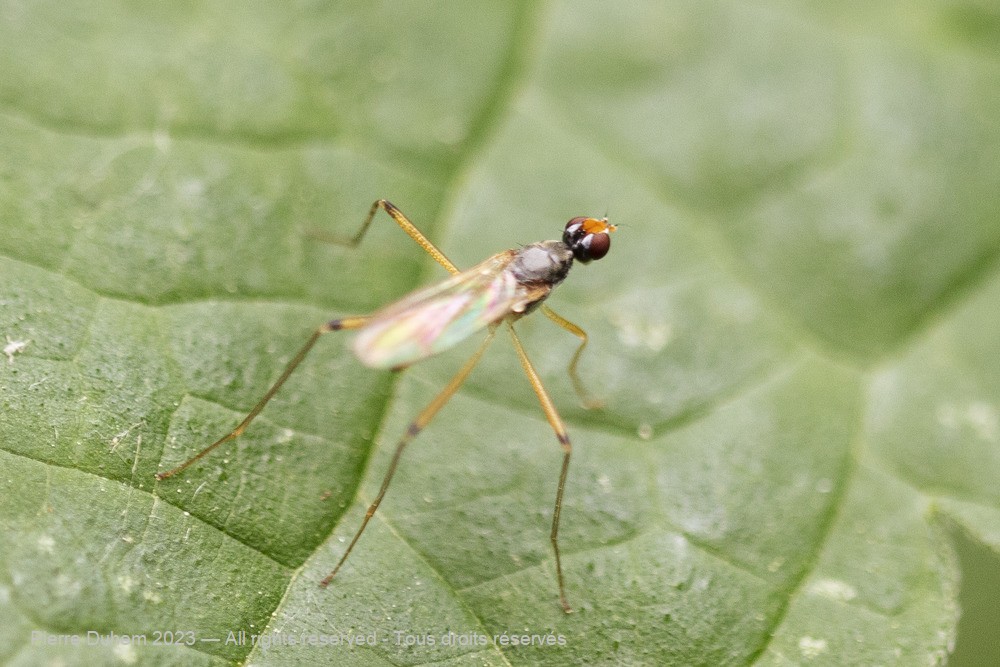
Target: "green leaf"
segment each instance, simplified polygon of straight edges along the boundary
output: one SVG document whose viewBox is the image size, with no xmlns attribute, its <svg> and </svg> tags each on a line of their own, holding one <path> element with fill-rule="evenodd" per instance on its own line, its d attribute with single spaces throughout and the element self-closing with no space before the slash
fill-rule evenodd
<svg viewBox="0 0 1000 667">
<path fill-rule="evenodd" d="M 958 614 L 952 527 L 1000 551 L 1000 308 L 1000 73 L 995 48 L 1000 19 L 986 3 L 894 3 L 334 3 L 8 4 L 0 17 L 0 344 L 0 659 L 11 664 L 783 664 L 922 664 L 943 660 L 952 645 Z M 569 430 L 574 446 L 559 537 L 572 615 L 560 609 L 549 532 L 562 452 L 503 334 L 456 396 L 407 449 L 388 495 L 344 567 L 326 590 L 319 587 L 352 538 L 407 426 L 475 348 L 475 341 L 398 374 L 366 370 L 350 354 L 350 333 L 327 334 L 247 432 L 171 480 L 153 479 L 239 424 L 316 326 L 336 315 L 366 313 L 445 273 L 382 214 L 357 249 L 317 238 L 350 238 L 377 197 L 389 197 L 460 267 L 515 245 L 555 237 L 570 216 L 607 214 L 619 227 L 607 259 L 575 270 L 549 304 L 591 334 L 580 372 L 605 408 L 581 409 L 564 370 L 579 341 L 538 316 L 517 326 Z"/>
</svg>

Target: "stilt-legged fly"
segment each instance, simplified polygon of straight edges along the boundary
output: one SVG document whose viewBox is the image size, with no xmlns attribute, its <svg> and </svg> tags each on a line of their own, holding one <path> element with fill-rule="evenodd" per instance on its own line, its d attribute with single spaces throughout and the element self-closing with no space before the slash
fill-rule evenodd
<svg viewBox="0 0 1000 667">
<path fill-rule="evenodd" d="M 358 245 L 381 207 L 405 232 L 452 275 L 441 282 L 416 291 L 370 315 L 336 318 L 318 327 L 243 421 L 235 429 L 180 465 L 155 476 L 159 481 L 175 476 L 225 442 L 239 437 L 295 370 L 322 334 L 340 330 L 358 330 L 353 349 L 357 357 L 368 367 L 398 370 L 451 348 L 474 333 L 486 329 L 486 337 L 474 354 L 425 408 L 413 420 L 398 443 L 378 493 L 366 511 L 364 519 L 333 571 L 320 583 L 325 587 L 339 571 L 382 501 L 406 446 L 450 399 L 473 370 L 501 324 L 507 328 L 520 361 L 563 450 L 563 458 L 557 489 L 550 538 L 554 552 L 560 602 L 567 614 L 571 610 L 566 597 L 558 543 L 559 522 L 572 447 L 565 426 L 526 353 L 512 323 L 539 307 L 551 320 L 582 340 L 568 367 L 575 390 L 590 408 L 597 403 L 587 397 L 577 373 L 577 364 L 588 339 L 585 331 L 542 304 L 554 288 L 564 280 L 575 260 L 584 263 L 603 258 L 610 249 L 610 233 L 617 229 L 604 218 L 575 217 L 566 224 L 561 240 L 544 241 L 498 253 L 462 272 L 391 203 L 380 199 L 373 204 L 365 221 L 349 245 Z"/>
</svg>

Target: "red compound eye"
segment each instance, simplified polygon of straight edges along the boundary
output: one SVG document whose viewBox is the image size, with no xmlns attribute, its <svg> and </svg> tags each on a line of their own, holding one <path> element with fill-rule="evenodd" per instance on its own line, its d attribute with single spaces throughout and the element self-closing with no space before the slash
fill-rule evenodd
<svg viewBox="0 0 1000 667">
<path fill-rule="evenodd" d="M 610 236 L 607 232 L 589 235 L 589 243 L 586 252 L 590 260 L 598 260 L 604 257 L 608 252 L 610 248 Z"/>
</svg>

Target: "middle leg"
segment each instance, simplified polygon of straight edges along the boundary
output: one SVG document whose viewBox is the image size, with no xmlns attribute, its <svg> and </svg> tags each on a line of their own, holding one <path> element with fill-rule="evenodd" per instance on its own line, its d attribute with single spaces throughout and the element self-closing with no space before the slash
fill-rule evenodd
<svg viewBox="0 0 1000 667">
<path fill-rule="evenodd" d="M 496 329 L 495 325 L 490 327 L 486 338 L 475 353 L 453 377 L 445 387 L 418 415 L 409 425 L 406 431 L 398 443 L 377 495 L 367 510 L 361 524 L 347 548 L 334 568 L 319 584 L 325 588 L 338 573 L 377 510 L 385 495 L 405 448 L 423 429 L 456 392 L 477 364 L 494 336 Z"/>
<path fill-rule="evenodd" d="M 563 452 L 563 460 L 558 483 L 550 537 L 554 552 L 560 601 L 565 613 L 571 613 L 572 609 L 567 601 L 558 542 L 558 535 L 564 491 L 572 449 L 571 443 L 564 424 L 540 379 L 510 321 L 506 321 L 516 351 L 522 366 L 538 398 L 547 419 L 555 433 Z"/>
</svg>

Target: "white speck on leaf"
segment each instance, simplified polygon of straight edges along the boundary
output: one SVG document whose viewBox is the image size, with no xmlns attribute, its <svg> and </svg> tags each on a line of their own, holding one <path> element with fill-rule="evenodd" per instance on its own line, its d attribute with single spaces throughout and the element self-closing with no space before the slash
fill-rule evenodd
<svg viewBox="0 0 1000 667">
<path fill-rule="evenodd" d="M 605 493 L 610 492 L 611 488 L 611 484 L 610 479 L 607 474 L 602 474 L 598 477 L 597 482 L 599 486 Z"/>
<path fill-rule="evenodd" d="M 161 128 L 154 131 L 152 136 L 154 145 L 159 152 L 164 153 L 169 152 L 172 142 L 169 132 Z"/>
<path fill-rule="evenodd" d="M 130 593 L 134 589 L 136 582 L 131 576 L 127 575 L 118 575 L 117 580 L 119 585 L 126 593 Z"/>
<path fill-rule="evenodd" d="M 39 551 L 48 554 L 54 553 L 55 540 L 51 536 L 43 535 L 37 539 L 37 544 Z"/>
<path fill-rule="evenodd" d="M 818 639 L 807 636 L 803 636 L 798 643 L 798 647 L 803 657 L 807 659 L 815 658 L 827 651 L 828 646 L 826 639 Z"/>
<path fill-rule="evenodd" d="M 128 437 L 132 430 L 145 424 L 144 422 L 140 421 L 128 427 L 111 438 L 111 447 L 110 451 L 114 452 L 124 439 Z M 141 434 L 137 438 L 137 444 L 141 444 Z"/>
<path fill-rule="evenodd" d="M 7 356 L 9 365 L 14 362 L 14 355 L 20 353 L 27 347 L 31 340 L 13 340 L 8 336 L 6 337 L 7 343 L 3 349 L 3 353 Z"/>
<path fill-rule="evenodd" d="M 65 599 L 72 599 L 78 597 L 83 586 L 80 581 L 71 579 L 67 574 L 58 574 L 54 581 L 54 588 L 57 597 Z"/>
<path fill-rule="evenodd" d="M 807 591 L 812 594 L 843 602 L 848 602 L 857 597 L 857 591 L 855 587 L 843 581 L 834 579 L 819 579 L 809 585 Z"/>
<path fill-rule="evenodd" d="M 633 313 L 622 311 L 612 313 L 610 320 L 616 329 L 619 340 L 626 346 L 632 348 L 639 348 L 643 347 L 654 353 L 662 350 L 671 340 L 673 336 L 672 327 L 666 322 L 653 321 L 645 313 Z"/>
<path fill-rule="evenodd" d="M 992 442 L 996 442 L 1000 431 L 1000 416 L 995 408 L 987 402 L 974 402 L 967 407 L 966 412 L 967 420 L 980 438 Z"/>
<path fill-rule="evenodd" d="M 950 430 L 960 430 L 964 428 L 970 428 L 978 438 L 990 442 L 997 442 L 1000 437 L 1000 415 L 993 405 L 984 401 L 973 401 L 963 406 L 949 403 L 941 405 L 937 408 L 936 415 L 939 424 Z"/>
<path fill-rule="evenodd" d="M 137 661 L 137 655 L 134 646 L 130 643 L 118 643 L 113 647 L 113 652 L 117 658 L 126 664 L 135 664 Z"/>
</svg>

